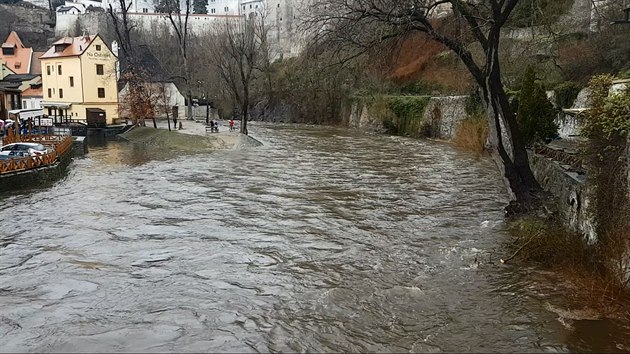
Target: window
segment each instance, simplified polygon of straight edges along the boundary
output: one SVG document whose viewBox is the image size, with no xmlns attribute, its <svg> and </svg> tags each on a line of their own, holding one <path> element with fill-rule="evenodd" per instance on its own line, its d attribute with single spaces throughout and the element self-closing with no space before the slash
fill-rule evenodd
<svg viewBox="0 0 630 354">
<path fill-rule="evenodd" d="M 2 48 L 2 51 L 3 55 L 14 55 L 15 53 L 15 48 L 13 47 L 9 47 L 11 48 Z"/>
<path fill-rule="evenodd" d="M 62 75 L 62 66 L 60 65 L 58 65 L 58 75 Z"/>
<path fill-rule="evenodd" d="M 98 88 L 98 97 L 101 98 L 105 98 L 105 88 Z"/>
<path fill-rule="evenodd" d="M 59 98 L 63 98 L 63 89 L 59 89 Z"/>
<path fill-rule="evenodd" d="M 213 7 L 213 9 L 211 9 L 211 13 L 213 14 L 217 12 L 216 11 Z"/>
<path fill-rule="evenodd" d="M 148 9 L 147 8 L 143 8 L 143 13 L 148 13 Z"/>
<path fill-rule="evenodd" d="M 51 98 L 52 96 L 52 92 L 51 88 L 48 88 L 47 92 L 48 94 L 48 98 Z"/>
<path fill-rule="evenodd" d="M 104 75 L 104 68 L 102 64 L 96 64 L 96 74 L 99 75 Z"/>
<path fill-rule="evenodd" d="M 47 75 L 51 75 L 51 69 L 50 65 L 47 65 L 46 69 L 47 73 Z"/>
<path fill-rule="evenodd" d="M 226 13 L 227 12 L 229 11 L 229 7 L 225 7 L 224 9 Z"/>
<path fill-rule="evenodd" d="M 70 76 L 69 79 L 69 85 L 70 87 L 74 87 L 74 80 L 73 76 Z"/>
<path fill-rule="evenodd" d="M 23 109 L 27 109 L 28 108 L 27 105 L 27 101 L 25 100 L 21 101 L 23 102 L 22 107 Z"/>
<path fill-rule="evenodd" d="M 249 8 L 252 9 L 252 4 L 251 5 L 250 3 Z"/>
<path fill-rule="evenodd" d="M 96 52 L 97 51 L 101 51 L 101 45 L 95 45 Z"/>
</svg>

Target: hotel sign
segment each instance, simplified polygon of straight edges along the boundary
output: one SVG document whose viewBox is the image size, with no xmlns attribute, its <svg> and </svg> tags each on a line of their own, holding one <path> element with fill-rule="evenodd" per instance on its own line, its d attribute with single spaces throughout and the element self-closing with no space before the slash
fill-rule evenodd
<svg viewBox="0 0 630 354">
<path fill-rule="evenodd" d="M 109 59 L 112 57 L 111 53 L 107 52 L 86 52 L 87 57 L 91 59 Z"/>
</svg>

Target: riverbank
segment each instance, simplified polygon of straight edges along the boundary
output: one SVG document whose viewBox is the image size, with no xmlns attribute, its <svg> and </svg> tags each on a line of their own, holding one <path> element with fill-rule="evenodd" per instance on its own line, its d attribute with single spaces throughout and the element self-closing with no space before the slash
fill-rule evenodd
<svg viewBox="0 0 630 354">
<path fill-rule="evenodd" d="M 185 153 L 190 153 L 205 152 L 217 150 L 242 149 L 249 147 L 253 147 L 262 145 L 259 141 L 255 139 L 236 132 L 223 131 L 218 133 L 206 134 L 205 129 L 205 125 L 191 121 L 186 121 L 182 122 L 183 129 L 169 132 L 166 121 L 158 121 L 158 129 L 149 126 L 145 127 L 138 127 L 118 136 L 122 139 L 132 143 L 146 145 L 162 150 L 175 151 Z"/>
</svg>

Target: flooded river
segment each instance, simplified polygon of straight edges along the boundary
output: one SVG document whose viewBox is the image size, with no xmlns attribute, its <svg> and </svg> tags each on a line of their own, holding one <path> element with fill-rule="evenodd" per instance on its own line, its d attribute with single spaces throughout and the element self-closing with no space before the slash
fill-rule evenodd
<svg viewBox="0 0 630 354">
<path fill-rule="evenodd" d="M 0 351 L 198 351 L 244 352 L 365 351 L 410 352 L 471 351 L 601 351 L 628 350 L 628 330 L 621 324 L 603 321 L 570 321 L 549 310 L 559 295 L 552 284 L 542 285 L 531 282 L 533 270 L 499 265 L 496 260 L 507 252 L 499 246 L 506 240 L 502 212 L 506 199 L 492 161 L 467 155 L 446 144 L 393 137 L 364 135 L 334 128 L 253 125 L 250 132 L 266 145 L 258 148 L 189 156 L 153 156 L 147 151 L 116 142 L 91 148 L 89 155 L 72 162 L 68 175 L 54 186 L 0 197 Z"/>
</svg>

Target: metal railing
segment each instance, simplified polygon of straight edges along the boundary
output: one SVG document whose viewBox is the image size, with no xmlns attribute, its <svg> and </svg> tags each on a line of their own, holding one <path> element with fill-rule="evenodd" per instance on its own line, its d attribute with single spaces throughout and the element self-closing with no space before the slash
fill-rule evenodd
<svg viewBox="0 0 630 354">
<path fill-rule="evenodd" d="M 584 174 L 585 170 L 583 166 L 583 160 L 578 154 L 574 153 L 568 152 L 562 149 L 555 149 L 547 146 L 541 145 L 534 145 L 533 149 L 534 153 L 538 154 L 551 159 L 561 164 L 569 166 L 569 170 L 580 174 Z"/>
</svg>

